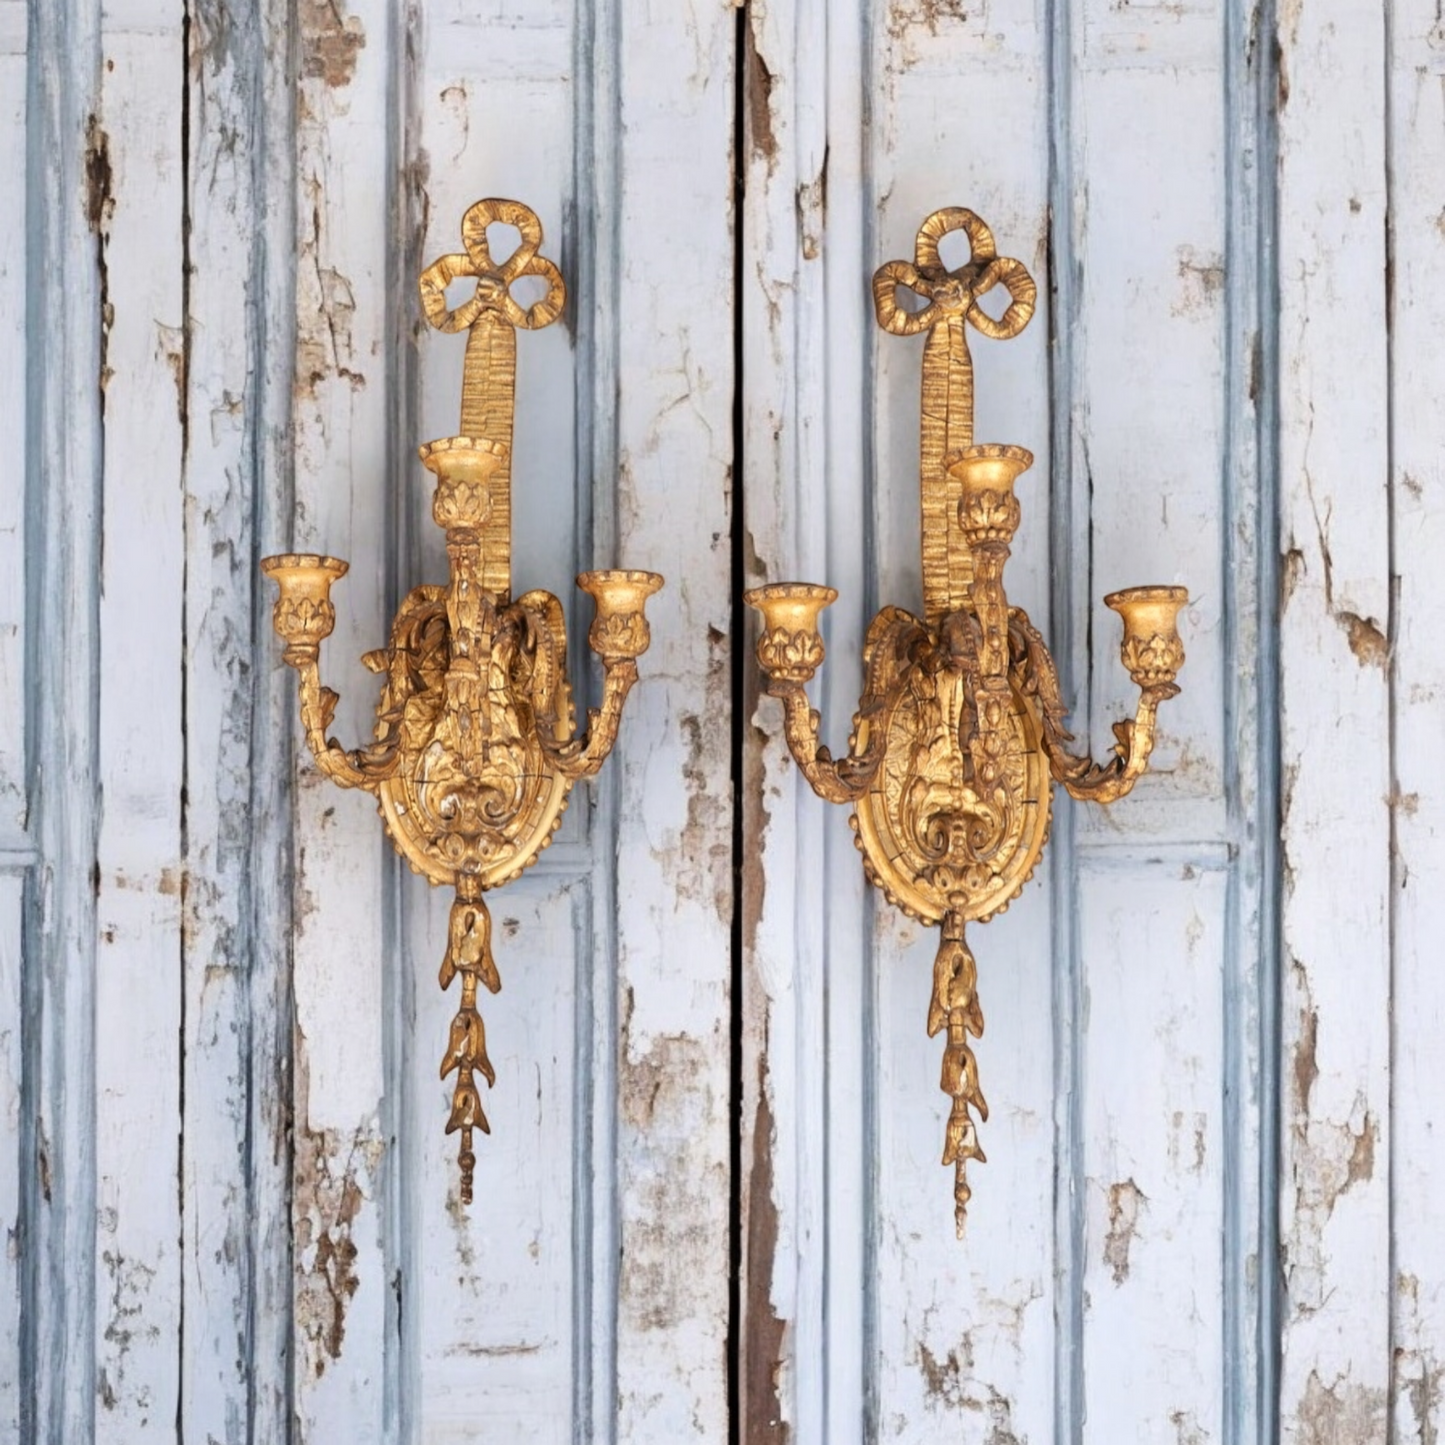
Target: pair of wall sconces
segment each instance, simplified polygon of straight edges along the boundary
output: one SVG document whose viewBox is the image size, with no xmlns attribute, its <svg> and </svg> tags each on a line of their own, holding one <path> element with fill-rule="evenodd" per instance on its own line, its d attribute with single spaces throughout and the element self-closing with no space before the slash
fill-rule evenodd
<svg viewBox="0 0 1445 1445">
<path fill-rule="evenodd" d="M 865 685 L 846 756 L 835 761 L 819 740 L 820 719 L 804 690 L 825 656 L 818 616 L 838 595 L 825 585 L 780 582 L 745 594 L 763 618 L 756 656 L 785 712 L 786 739 L 801 771 L 821 798 L 853 805 L 852 823 L 868 879 L 907 915 L 942 928 L 926 1028 L 946 1035 L 941 1087 L 952 1099 L 942 1163 L 954 1166 L 955 1227 L 962 1238 L 968 1198 L 967 1161 L 984 1159 L 973 1114 L 988 1117 L 970 1041 L 983 1033 L 975 963 L 964 928 L 1004 910 L 1031 876 L 1047 842 L 1053 781 L 1077 798 L 1108 803 L 1126 794 L 1148 765 L 1159 703 L 1173 696 L 1183 656 L 1175 621 L 1188 596 L 1181 586 L 1132 587 L 1104 599 L 1124 619 L 1123 662 L 1141 693 L 1135 719 L 1115 724 L 1116 749 L 1104 765 L 1071 752 L 1056 669 L 1038 629 L 1006 597 L 1002 577 L 1021 512 L 1012 488 L 1033 459 L 1022 447 L 973 443 L 973 374 L 965 326 L 1000 340 L 1018 335 L 1033 314 L 1037 288 L 1019 261 L 998 257 L 989 228 L 970 211 L 950 207 L 925 219 L 912 262 L 887 262 L 872 280 L 877 321 L 889 335 L 925 334 L 921 416 L 923 617 L 886 606 L 869 625 L 864 648 Z M 460 1132 L 461 1200 L 472 1201 L 474 1129 L 488 1130 L 475 1076 L 494 1081 L 476 989 L 500 989 L 484 893 L 517 877 L 551 841 L 573 783 L 596 773 L 610 751 L 649 636 L 644 604 L 664 581 L 651 571 L 594 571 L 577 579 L 597 603 L 588 641 L 604 665 L 603 699 L 579 737 L 568 684 L 562 604 L 543 590 L 510 598 L 510 478 L 517 329 L 536 330 L 560 316 L 566 291 L 557 267 L 540 255 L 542 229 L 534 212 L 514 201 L 481 200 L 463 218 L 464 253 L 441 257 L 420 278 L 422 306 L 433 327 L 468 332 L 459 435 L 422 446 L 421 461 L 437 477 L 432 517 L 446 532 L 450 582 L 414 588 L 393 619 L 390 644 L 362 660 L 384 678 L 373 744 L 348 751 L 326 736 L 338 697 L 319 682 L 319 646 L 335 625 L 329 589 L 348 564 L 317 554 L 268 557 L 261 569 L 280 584 L 273 622 L 298 673 L 305 738 L 321 770 L 341 785 L 372 790 L 393 843 L 414 870 L 456 889 L 440 981 L 444 990 L 460 974 L 463 989 L 440 1070 L 456 1077 L 447 1132 Z M 486 227 L 496 221 L 517 227 L 521 243 L 504 263 L 491 258 Z M 971 258 L 951 271 L 940 261 L 939 241 L 955 229 L 967 233 Z M 548 291 L 525 309 L 509 293 L 521 276 L 539 276 Z M 445 303 L 449 283 L 474 277 L 476 293 L 454 310 Z M 1011 300 L 997 322 L 978 303 L 1000 285 Z M 915 292 L 922 309 L 900 307 L 899 289 Z"/>
</svg>

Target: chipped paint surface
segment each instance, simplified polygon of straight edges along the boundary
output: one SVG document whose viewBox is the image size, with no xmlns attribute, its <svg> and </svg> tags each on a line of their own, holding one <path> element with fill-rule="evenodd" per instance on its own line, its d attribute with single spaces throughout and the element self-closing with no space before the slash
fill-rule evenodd
<svg viewBox="0 0 1445 1445">
<path fill-rule="evenodd" d="M 375 1193 L 375 1175 L 383 1153 L 383 1144 L 373 1128 L 362 1127 L 345 1138 L 333 1130 L 313 1131 L 298 1123 L 295 1138 L 294 1190 L 294 1235 L 297 1272 L 295 1306 L 297 1332 L 306 1349 L 304 1367 L 317 1378 L 342 1355 L 348 1306 L 361 1285 L 352 1228 L 368 1196 Z"/>
<path fill-rule="evenodd" d="M 733 1365 L 745 1445 L 918 1441 L 1339 1445 L 1445 1441 L 1445 1254 L 1439 1246 L 1445 803 L 1440 774 L 1444 593 L 1445 109 L 1436 0 L 1357 8 L 1283 1 L 1273 36 L 1254 1 L 889 0 L 865 10 L 773 0 L 732 7 L 331 0 L 70 0 L 0 9 L 1 192 L 0 321 L 0 420 L 28 482 L 0 490 L 0 1119 L 0 1177 L 0 1442 L 76 1445 L 471 1438 L 479 1417 L 500 1437 L 667 1443 L 727 1438 L 729 1229 L 743 1255 Z M 937 1059 L 920 1038 L 928 938 L 867 903 L 845 824 L 799 787 L 770 706 L 747 682 L 735 725 L 732 526 L 747 582 L 812 577 L 840 587 L 815 698 L 836 748 L 856 698 L 864 603 L 913 597 L 916 356 L 875 344 L 858 281 L 938 203 L 972 204 L 1050 286 L 1043 315 L 1018 353 L 976 352 L 987 429 L 1038 454 L 1011 586 L 1061 630 L 1080 733 L 1101 749 L 1128 692 L 1091 594 L 1156 575 L 1193 586 L 1185 686 L 1150 783 L 1114 818 L 1070 809 L 1057 867 L 977 940 L 988 1034 L 979 1051 L 992 1109 L 968 1242 L 956 1248 L 936 1205 Z M 415 568 L 435 574 L 412 445 L 446 427 L 456 361 L 413 315 L 408 267 L 455 242 L 454 217 L 484 189 L 536 203 L 574 286 L 568 322 L 524 353 L 517 536 L 529 577 L 558 589 L 583 565 L 659 565 L 671 579 L 613 771 L 501 914 L 495 1133 L 478 1153 L 486 1203 L 461 1208 L 437 1129 L 434 900 L 393 873 L 367 804 L 294 772 L 294 702 L 270 641 L 252 559 L 290 544 L 349 557 L 328 664 L 345 742 L 366 736 L 373 694 L 355 666 Z M 1271 853 L 1270 729 L 1255 711 L 1278 582 L 1280 855 Z M 1278 308 L 1260 304 L 1255 203 L 1278 183 Z M 1256 1333 L 1261 1278 L 1279 1280 L 1279 1419 Z M 1250 120 L 1254 86 L 1270 88 L 1281 130 L 1277 171 Z M 1260 1112 L 1276 1082 L 1280 1161 L 1262 1191 Z M 1266 970 L 1274 882 L 1281 905 L 1277 1057 Z M 743 226 L 741 359 L 731 316 L 736 224 Z M 731 434 L 740 363 L 742 456 Z"/>
<path fill-rule="evenodd" d="M 1147 1199 L 1134 1181 L 1130 1179 L 1109 1186 L 1107 1193 L 1108 1203 L 1108 1229 L 1103 1248 L 1104 1259 L 1117 1286 L 1129 1278 L 1130 1253 L 1139 1223 L 1141 1209 L 1147 1205 Z"/>
<path fill-rule="evenodd" d="M 761 1071 L 756 1090 L 756 1115 L 752 1122 L 752 1155 L 748 1181 L 745 1257 L 747 1264 L 746 1299 L 743 1311 L 749 1327 L 742 1345 L 743 1377 L 740 1388 L 745 1416 L 742 1436 L 753 1445 L 788 1445 L 792 1431 L 784 1416 L 782 1376 L 786 1367 L 786 1323 L 779 1316 L 771 1297 L 778 1242 L 778 1210 L 773 1194 L 772 1155 L 776 1145 L 766 1056 L 761 1056 L 758 1066 Z"/>
<path fill-rule="evenodd" d="M 328 87 L 339 88 L 349 85 L 355 72 L 359 52 L 366 44 L 365 30 L 359 17 L 348 13 L 340 0 L 301 0 L 298 9 L 302 77 L 322 80 Z"/>
</svg>

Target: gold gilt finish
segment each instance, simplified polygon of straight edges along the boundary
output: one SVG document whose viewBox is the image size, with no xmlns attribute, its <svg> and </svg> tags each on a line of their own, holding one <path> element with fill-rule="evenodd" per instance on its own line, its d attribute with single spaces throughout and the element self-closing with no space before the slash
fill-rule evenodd
<svg viewBox="0 0 1445 1445">
<path fill-rule="evenodd" d="M 1035 309 L 1036 285 L 1020 261 L 998 257 L 990 229 L 966 208 L 947 208 L 927 217 L 918 234 L 914 262 L 889 261 L 874 274 L 873 291 L 877 323 L 892 336 L 925 334 L 921 410 L 922 619 L 898 607 L 885 607 L 869 626 L 864 647 L 864 690 L 845 757 L 835 760 L 819 741 L 820 715 L 810 707 L 804 688 L 825 657 L 818 616 L 838 596 L 832 588 L 790 582 L 754 589 L 745 600 L 763 615 L 756 653 L 772 695 L 783 703 L 788 747 L 814 790 L 828 801 L 848 803 L 867 876 L 902 912 L 942 929 L 926 1026 L 930 1036 L 946 1033 L 941 1085 L 952 1101 L 941 1162 L 954 1167 L 955 1228 L 962 1238 L 970 1193 L 965 1165 L 985 1158 L 976 1131 L 988 1114 L 970 1041 L 984 1032 L 975 960 L 965 940 L 965 925 L 1004 911 L 1033 873 L 1047 841 L 1053 780 L 1077 798 L 1107 803 L 1125 795 L 1144 771 L 1154 743 L 1157 707 L 1179 691 L 1174 680 L 1184 658 L 1175 618 L 1188 599 L 1184 587 L 1139 587 L 1104 599 L 1124 619 L 1123 663 L 1142 692 L 1134 720 L 1115 724 L 1116 748 L 1103 765 L 1072 752 L 1055 666 L 1042 638 L 1025 613 L 1007 601 L 1002 577 L 1021 514 L 1013 485 L 1034 459 L 1023 447 L 973 443 L 973 373 L 965 326 L 999 340 L 1021 333 Z M 972 251 L 967 263 L 950 271 L 940 260 L 939 241 L 956 229 L 966 233 Z M 997 322 L 981 308 L 982 297 L 1002 285 L 1011 301 Z M 900 307 L 899 288 L 915 292 L 922 309 Z"/>
<path fill-rule="evenodd" d="M 281 588 L 273 615 L 287 661 L 299 673 L 301 714 L 308 745 L 320 769 L 340 785 L 373 791 L 388 834 L 414 871 L 456 890 L 440 977 L 443 990 L 460 974 L 461 997 L 441 1065 L 441 1076 L 456 1075 L 447 1133 L 460 1132 L 461 1201 L 472 1202 L 475 1128 L 489 1133 L 476 1076 L 495 1082 L 476 999 L 478 986 L 500 990 L 484 893 L 517 877 L 552 840 L 573 783 L 597 772 L 615 742 L 624 703 L 638 676 L 636 659 L 650 644 L 644 604 L 664 583 L 655 572 L 589 571 L 576 580 L 597 604 L 588 642 L 605 667 L 601 707 L 590 710 L 586 734 L 575 735 L 562 604 L 545 590 L 510 597 L 510 475 L 515 396 L 516 332 L 547 326 L 561 315 L 567 293 L 555 264 L 541 256 L 542 227 L 532 210 L 514 201 L 487 198 L 468 209 L 462 224 L 464 253 L 445 255 L 422 274 L 419 287 L 427 320 L 443 332 L 467 331 L 460 434 L 421 446 L 421 461 L 437 477 L 431 515 L 445 533 L 451 575 L 447 585 L 419 585 L 400 605 L 387 647 L 365 654 L 363 664 L 383 678 L 373 744 L 348 751 L 326 735 L 339 698 L 319 680 L 319 649 L 335 625 L 329 587 L 348 570 L 346 561 L 314 555 L 274 556 L 260 566 Z M 516 227 L 521 241 L 509 259 L 497 264 L 490 253 L 486 228 L 496 222 Z M 543 299 L 524 309 L 510 294 L 514 281 L 536 276 L 547 286 Z M 456 309 L 446 307 L 446 287 L 461 279 L 476 280 L 475 292 Z"/>
</svg>

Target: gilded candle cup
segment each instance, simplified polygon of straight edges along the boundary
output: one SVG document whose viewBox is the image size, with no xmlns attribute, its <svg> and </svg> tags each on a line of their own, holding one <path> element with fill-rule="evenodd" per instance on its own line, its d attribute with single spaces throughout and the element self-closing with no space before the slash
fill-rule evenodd
<svg viewBox="0 0 1445 1445">
<path fill-rule="evenodd" d="M 492 512 L 491 489 L 493 479 L 499 472 L 505 473 L 509 450 L 500 443 L 488 439 L 457 436 L 434 441 L 418 448 L 422 463 L 438 477 L 432 507 L 435 524 L 447 530 L 479 528 L 485 524 Z"/>
<path fill-rule="evenodd" d="M 1121 646 L 1121 659 L 1136 685 L 1142 688 L 1172 686 L 1186 656 L 1177 629 L 1177 614 L 1189 601 L 1187 589 L 1181 586 L 1156 585 L 1131 588 L 1109 594 L 1104 600 L 1107 606 L 1119 613 L 1123 620 L 1124 634 Z"/>
<path fill-rule="evenodd" d="M 824 659 L 824 646 L 817 626 L 821 611 L 837 599 L 838 594 L 834 588 L 815 584 L 779 583 L 751 590 L 744 594 L 744 601 L 762 614 L 762 628 L 756 646 L 757 661 L 766 674 L 778 681 L 804 683 L 810 680 Z"/>
<path fill-rule="evenodd" d="M 344 560 L 315 554 L 285 554 L 264 558 L 260 564 L 263 574 L 277 582 L 279 595 L 273 609 L 273 626 L 286 644 L 283 656 L 292 665 L 317 658 L 320 643 L 334 630 L 335 610 L 329 598 L 330 585 L 347 572 L 349 564 Z"/>
<path fill-rule="evenodd" d="M 579 588 L 594 598 L 596 611 L 589 633 L 589 646 L 606 661 L 634 659 L 647 650 L 650 643 L 650 630 L 644 611 L 647 600 L 664 585 L 664 577 L 653 572 L 634 570 L 602 570 L 583 573 L 576 579 Z"/>
<path fill-rule="evenodd" d="M 968 544 L 974 547 L 986 542 L 1010 543 L 1021 521 L 1021 508 L 1013 490 L 1016 479 L 1032 466 L 1033 454 L 1023 447 L 999 444 L 984 444 L 970 447 L 949 456 L 945 462 L 949 475 L 962 487 L 958 514 L 960 527 Z"/>
</svg>

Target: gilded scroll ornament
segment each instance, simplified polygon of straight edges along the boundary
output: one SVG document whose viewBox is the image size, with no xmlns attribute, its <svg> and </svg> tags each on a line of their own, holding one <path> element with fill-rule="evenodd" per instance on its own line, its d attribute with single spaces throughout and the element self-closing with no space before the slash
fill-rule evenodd
<svg viewBox="0 0 1445 1445">
<path fill-rule="evenodd" d="M 557 829 L 573 783 L 596 774 L 615 742 L 624 703 L 638 676 L 636 659 L 649 645 L 645 603 L 664 583 L 656 573 L 626 570 L 587 572 L 576 580 L 597 604 L 588 639 L 604 668 L 601 707 L 590 710 L 586 732 L 577 734 L 568 678 L 563 604 L 544 590 L 511 597 L 511 451 L 515 402 L 516 332 L 548 326 L 561 315 L 567 293 L 557 266 L 541 255 L 542 227 L 532 210 L 512 200 L 488 199 L 471 206 L 462 221 L 463 251 L 435 261 L 420 277 L 421 302 L 428 321 L 443 332 L 467 331 L 460 434 L 421 446 L 421 462 L 436 478 L 432 514 L 445 536 L 451 576 L 445 585 L 419 585 L 401 602 L 387 647 L 366 654 L 363 663 L 383 680 L 373 744 L 349 751 L 327 736 L 338 696 L 319 682 L 319 646 L 335 627 L 329 587 L 348 570 L 345 561 L 314 555 L 270 556 L 260 566 L 280 587 L 273 623 L 286 645 L 282 657 L 299 673 L 301 714 L 307 742 L 319 768 L 340 785 L 372 791 L 392 842 L 414 871 L 456 890 L 439 982 L 444 990 L 461 977 L 459 1005 L 441 1063 L 441 1077 L 455 1076 L 447 1133 L 460 1132 L 461 1200 L 471 1203 L 474 1172 L 473 1131 L 490 1132 L 477 1081 L 495 1082 L 477 991 L 501 989 L 485 895 L 535 863 Z M 504 262 L 492 258 L 486 228 L 498 222 L 517 227 L 520 245 Z M 546 294 L 528 308 L 513 300 L 511 286 L 527 275 L 541 279 Z M 447 307 L 446 288 L 463 279 L 476 281 L 474 292 L 454 310 Z"/>
<path fill-rule="evenodd" d="M 1020 261 L 998 256 L 991 230 L 970 210 L 949 207 L 926 218 L 918 234 L 914 260 L 886 262 L 872 279 L 877 322 L 891 336 L 924 335 L 920 431 L 923 616 L 887 606 L 874 618 L 864 639 L 864 687 L 846 757 L 835 760 L 819 740 L 820 719 L 804 689 L 824 658 L 818 615 L 838 596 L 830 587 L 779 583 L 747 592 L 745 600 L 763 615 L 756 653 L 771 695 L 782 702 L 789 749 L 812 787 L 824 799 L 853 805 L 852 823 L 867 877 L 902 912 L 942 930 L 927 1018 L 928 1035 L 945 1034 L 941 1087 L 951 1101 L 941 1162 L 954 1168 L 955 1229 L 962 1238 L 970 1193 L 966 1164 L 984 1159 L 977 1128 L 988 1116 L 972 1042 L 984 1033 L 976 964 L 964 928 L 1005 910 L 1033 874 L 1047 841 L 1054 781 L 1076 798 L 1108 803 L 1128 792 L 1148 764 L 1159 704 L 1179 693 L 1175 678 L 1185 658 L 1175 624 L 1188 592 L 1177 586 L 1135 587 L 1104 599 L 1124 620 L 1122 659 L 1141 694 L 1135 718 L 1115 725 L 1116 748 L 1104 765 L 1073 753 L 1054 661 L 1025 611 L 1008 603 L 1002 576 L 1022 514 L 1013 486 L 1034 460 L 1021 446 L 975 443 L 973 374 L 966 327 L 998 340 L 1019 335 L 1033 314 L 1037 287 Z M 940 259 L 941 238 L 961 229 L 971 244 L 970 260 L 951 270 Z M 982 298 L 1002 286 L 1010 302 L 998 321 L 982 308 Z M 899 303 L 900 288 L 922 304 L 910 310 Z"/>
</svg>

